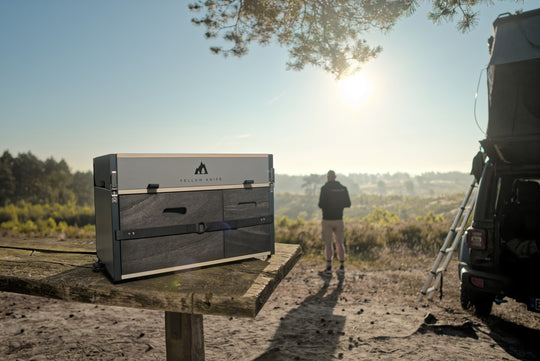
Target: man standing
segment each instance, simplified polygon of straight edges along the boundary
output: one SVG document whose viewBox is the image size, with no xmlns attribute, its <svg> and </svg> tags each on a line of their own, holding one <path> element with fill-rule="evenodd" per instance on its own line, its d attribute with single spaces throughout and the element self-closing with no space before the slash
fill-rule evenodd
<svg viewBox="0 0 540 361">
<path fill-rule="evenodd" d="M 331 274 L 331 265 L 334 253 L 332 241 L 335 235 L 335 241 L 338 258 L 340 262 L 340 266 L 337 272 L 343 274 L 344 272 L 345 251 L 344 246 L 344 233 L 343 208 L 352 206 L 351 204 L 347 188 L 336 181 L 336 173 L 331 169 L 327 174 L 327 182 L 321 189 L 318 207 L 322 209 L 323 218 L 322 223 L 322 239 L 324 244 L 327 263 L 326 269 L 322 273 Z"/>
</svg>

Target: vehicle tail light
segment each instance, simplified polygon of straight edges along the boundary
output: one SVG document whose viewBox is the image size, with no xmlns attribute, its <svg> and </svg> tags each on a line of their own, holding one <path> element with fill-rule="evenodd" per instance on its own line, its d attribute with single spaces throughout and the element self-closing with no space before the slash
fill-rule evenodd
<svg viewBox="0 0 540 361">
<path fill-rule="evenodd" d="M 471 249 L 475 249 L 482 250 L 486 249 L 486 234 L 485 230 L 472 228 L 467 229 L 467 235 L 466 246 Z"/>
<path fill-rule="evenodd" d="M 484 279 L 477 277 L 471 277 L 470 280 L 471 284 L 478 288 L 484 288 Z"/>
</svg>

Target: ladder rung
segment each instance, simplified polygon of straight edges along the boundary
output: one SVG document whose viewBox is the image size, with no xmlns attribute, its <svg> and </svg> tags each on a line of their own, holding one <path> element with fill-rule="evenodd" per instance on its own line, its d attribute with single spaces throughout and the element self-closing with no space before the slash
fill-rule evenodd
<svg viewBox="0 0 540 361">
<path fill-rule="evenodd" d="M 444 243 L 440 249 L 439 254 L 422 289 L 418 298 L 419 302 L 422 298 L 422 296 L 428 295 L 428 299 L 431 299 L 433 293 L 440 285 L 442 288 L 442 273 L 446 271 L 452 253 L 456 251 L 456 246 L 458 239 L 454 236 L 461 235 L 465 227 L 464 221 L 469 219 L 471 212 L 475 205 L 477 196 L 474 192 L 476 185 L 476 181 L 473 181 L 463 201 L 444 242 Z M 441 267 L 442 255 L 444 252 L 447 256 Z M 452 236 L 454 239 L 451 247 L 447 247 Z M 441 277 L 437 277 L 440 273 Z M 428 287 L 431 283 L 431 287 Z"/>
<path fill-rule="evenodd" d="M 455 227 L 457 228 L 450 229 L 449 233 L 456 233 L 456 231 L 461 231 L 462 229 L 462 227 Z"/>
</svg>

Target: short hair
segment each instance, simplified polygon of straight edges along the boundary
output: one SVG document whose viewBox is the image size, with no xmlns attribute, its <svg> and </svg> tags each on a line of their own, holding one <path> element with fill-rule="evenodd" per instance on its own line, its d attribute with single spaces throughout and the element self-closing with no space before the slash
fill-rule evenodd
<svg viewBox="0 0 540 361">
<path fill-rule="evenodd" d="M 336 175 L 334 171 L 333 170 L 329 170 L 327 174 L 327 175 L 331 175 L 335 176 Z"/>
</svg>

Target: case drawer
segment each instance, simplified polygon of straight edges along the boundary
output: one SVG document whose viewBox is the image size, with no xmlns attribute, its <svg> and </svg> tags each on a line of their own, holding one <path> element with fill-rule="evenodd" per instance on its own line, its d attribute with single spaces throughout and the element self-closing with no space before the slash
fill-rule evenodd
<svg viewBox="0 0 540 361">
<path fill-rule="evenodd" d="M 223 258 L 224 257 L 223 232 L 209 232 L 211 233 L 199 234 L 175 235 L 162 237 L 146 238 L 121 241 L 122 269 L 122 274 L 131 274 L 150 271 L 156 269 L 164 269 L 205 262 Z"/>
<path fill-rule="evenodd" d="M 225 220 L 235 220 L 263 216 L 270 214 L 270 190 L 267 186 L 261 188 L 254 188 L 240 189 L 224 190 L 223 193 L 224 217 Z"/>
<path fill-rule="evenodd" d="M 223 204 L 221 191 L 203 191 L 199 192 L 179 192 L 148 194 L 119 195 L 120 223 L 120 229 L 139 229 L 199 223 L 201 220 L 212 221 L 218 221 L 222 220 L 223 214 Z"/>
<path fill-rule="evenodd" d="M 269 235 L 273 235 L 273 224 L 265 224 L 256 226 L 241 228 L 224 232 L 224 237 L 225 257 L 236 257 L 240 255 L 248 253 L 253 254 L 261 253 L 273 249 L 273 239 Z"/>
</svg>

